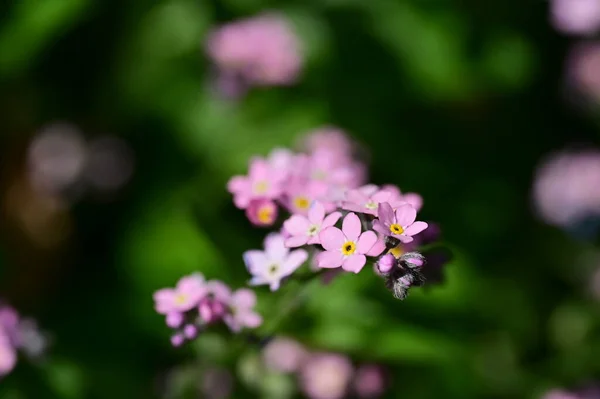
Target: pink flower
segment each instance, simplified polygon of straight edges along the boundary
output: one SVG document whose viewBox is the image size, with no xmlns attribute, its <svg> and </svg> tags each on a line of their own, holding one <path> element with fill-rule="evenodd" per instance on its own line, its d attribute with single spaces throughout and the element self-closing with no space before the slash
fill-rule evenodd
<svg viewBox="0 0 600 399">
<path fill-rule="evenodd" d="M 11 343 L 9 338 L 5 335 L 0 332 L 0 377 L 6 375 L 12 371 L 16 364 L 17 360 L 17 356 L 16 349 Z"/>
<path fill-rule="evenodd" d="M 597 32 L 600 27 L 600 0 L 551 0 L 551 19 L 553 24 L 556 29 L 565 33 L 569 34 L 588 35 Z"/>
<path fill-rule="evenodd" d="M 575 46 L 570 52 L 567 59 L 566 71 L 566 80 L 568 84 L 574 88 L 576 93 L 582 96 L 584 101 L 595 103 L 600 102 L 600 74 L 597 73 L 600 68 L 600 42 L 596 41 L 582 43 Z"/>
<path fill-rule="evenodd" d="M 348 213 L 343 221 L 341 230 L 335 227 L 328 227 L 322 230 L 319 236 L 321 243 L 325 250 L 318 258 L 318 265 L 322 268 L 333 268 L 342 266 L 343 270 L 356 273 L 360 272 L 366 263 L 366 255 L 377 242 L 377 235 L 372 231 L 366 231 L 361 234 L 362 230 L 361 223 L 359 217 L 353 213 Z"/>
<path fill-rule="evenodd" d="M 250 221 L 252 223 L 257 226 L 261 226 L 261 227 L 273 225 L 278 215 L 278 208 L 276 204 L 272 201 L 267 199 L 255 199 L 251 200 L 246 209 L 246 215 Z"/>
<path fill-rule="evenodd" d="M 303 62 L 300 50 L 300 46 L 296 36 L 287 20 L 279 15 L 270 13 L 224 25 L 208 35 L 207 52 L 222 74 L 240 76 L 244 82 L 249 85 L 269 86 L 274 85 L 287 85 L 295 82 L 300 72 Z"/>
<path fill-rule="evenodd" d="M 300 250 L 290 251 L 285 245 L 285 240 L 282 234 L 276 233 L 271 233 L 265 239 L 264 243 L 265 251 L 251 250 L 244 253 L 244 259 L 247 269 L 253 276 L 249 284 L 254 286 L 257 285 L 269 285 L 271 290 L 274 291 L 278 289 L 282 279 L 290 275 L 304 263 L 308 258 L 308 253 L 304 250 Z"/>
<path fill-rule="evenodd" d="M 380 397 L 384 392 L 386 383 L 383 369 L 379 366 L 370 364 L 361 366 L 357 371 L 355 376 L 353 379 L 354 390 L 360 398 L 369 399 Z"/>
<path fill-rule="evenodd" d="M 339 164 L 337 159 L 331 156 L 330 152 L 324 151 L 320 151 L 307 155 L 302 155 L 297 158 L 296 170 L 300 172 L 302 177 L 334 186 L 353 187 L 357 186 L 354 170 L 350 164 Z"/>
<path fill-rule="evenodd" d="M 248 176 L 235 176 L 228 181 L 227 190 L 234 195 L 234 202 L 237 207 L 241 209 L 245 209 L 253 199 L 277 199 L 282 191 L 282 184 L 285 177 L 285 172 L 272 168 L 270 164 L 265 160 L 261 158 L 256 158 L 251 161 Z"/>
<path fill-rule="evenodd" d="M 352 364 L 348 358 L 342 355 L 321 353 L 312 355 L 302 368 L 300 376 L 301 388 L 304 393 L 311 399 L 342 399 L 346 393 L 352 376 L 353 370 Z"/>
<path fill-rule="evenodd" d="M 290 181 L 286 188 L 286 205 L 290 212 L 294 214 L 300 214 L 305 215 L 307 214 L 312 203 L 316 200 L 321 200 L 326 197 L 328 190 L 328 185 L 323 182 L 317 181 L 307 181 L 301 178 L 295 178 Z M 332 208 L 329 205 L 328 208 Z"/>
<path fill-rule="evenodd" d="M 542 399 L 584 399 L 579 395 L 561 390 L 552 390 L 545 394 Z"/>
<path fill-rule="evenodd" d="M 413 241 L 413 236 L 428 228 L 427 222 L 416 221 L 417 210 L 410 204 L 405 204 L 398 207 L 394 213 L 390 204 L 386 203 L 379 204 L 379 219 L 373 222 L 373 226 L 374 230 L 382 234 L 400 239 L 402 242 L 407 243 Z"/>
<path fill-rule="evenodd" d="M 377 216 L 378 208 L 379 204 L 385 202 L 391 202 L 398 201 L 390 191 L 378 189 L 376 185 L 367 185 L 358 189 L 350 190 L 346 193 L 345 200 L 341 202 L 341 208 L 355 212 L 370 214 L 376 216 Z"/>
<path fill-rule="evenodd" d="M 274 338 L 265 348 L 262 353 L 265 364 L 269 369 L 285 373 L 290 373 L 298 371 L 307 358 L 308 353 L 304 347 L 297 341 L 287 338 Z"/>
<path fill-rule="evenodd" d="M 256 294 L 251 290 L 243 288 L 233 293 L 229 302 L 229 312 L 223 318 L 224 321 L 233 332 L 239 332 L 243 327 L 256 328 L 262 324 L 262 317 L 257 313 L 253 309 L 256 304 Z"/>
<path fill-rule="evenodd" d="M 423 203 L 423 199 L 419 194 L 413 193 L 407 193 L 403 194 L 397 186 L 393 185 L 385 185 L 381 187 L 381 191 L 387 191 L 391 193 L 391 204 L 395 203 L 399 205 L 404 202 L 411 204 L 418 212 L 422 207 Z"/>
<path fill-rule="evenodd" d="M 333 212 L 325 218 L 325 208 L 322 203 L 317 201 L 313 203 L 308 212 L 308 217 L 300 215 L 294 215 L 284 222 L 283 226 L 285 231 L 289 233 L 290 237 L 285 240 L 285 247 L 299 247 L 308 244 L 320 244 L 319 234 L 322 229 L 335 225 L 342 215 L 338 212 Z"/>
<path fill-rule="evenodd" d="M 309 153 L 318 152 L 323 150 L 328 151 L 338 159 L 345 161 L 352 158 L 353 149 L 354 145 L 346 133 L 342 130 L 336 127 L 330 126 L 325 126 L 313 130 L 306 135 L 301 144 L 301 148 Z"/>
<path fill-rule="evenodd" d="M 199 301 L 207 293 L 204 280 L 202 275 L 198 273 L 180 279 L 175 289 L 165 288 L 154 293 L 155 308 L 158 313 L 166 315 L 170 313 L 179 312 L 185 312 L 197 306 Z"/>
</svg>

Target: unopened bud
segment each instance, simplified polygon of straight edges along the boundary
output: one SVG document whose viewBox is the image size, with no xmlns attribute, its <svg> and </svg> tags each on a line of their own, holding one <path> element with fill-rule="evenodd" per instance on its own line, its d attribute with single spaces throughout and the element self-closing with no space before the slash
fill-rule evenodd
<svg viewBox="0 0 600 399">
<path fill-rule="evenodd" d="M 416 268 L 421 267 L 425 264 L 425 257 L 421 254 L 418 252 L 408 252 L 404 254 L 399 258 L 400 261 L 405 263 L 408 267 L 412 269 Z"/>
<path fill-rule="evenodd" d="M 396 261 L 393 255 L 389 254 L 388 254 L 381 256 L 377 264 L 377 268 L 380 273 L 384 274 L 384 275 L 389 273 L 395 265 Z"/>
</svg>

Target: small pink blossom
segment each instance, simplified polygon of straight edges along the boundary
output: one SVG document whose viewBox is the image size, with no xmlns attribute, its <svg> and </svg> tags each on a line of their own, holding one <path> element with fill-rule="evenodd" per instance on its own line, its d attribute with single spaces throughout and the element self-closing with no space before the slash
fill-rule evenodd
<svg viewBox="0 0 600 399">
<path fill-rule="evenodd" d="M 583 35 L 589 35 L 598 31 L 600 27 L 600 0 L 551 0 L 551 21 L 556 29 L 568 34 Z"/>
<path fill-rule="evenodd" d="M 403 194 L 397 186 L 393 185 L 385 185 L 381 187 L 381 191 L 387 191 L 391 193 L 391 201 L 388 201 L 392 204 L 396 203 L 398 205 L 404 202 L 411 204 L 418 212 L 422 207 L 423 203 L 423 199 L 419 194 L 410 192 Z"/>
<path fill-rule="evenodd" d="M 240 77 L 243 84 L 261 86 L 286 85 L 294 83 L 298 77 L 303 63 L 299 42 L 289 23 L 283 16 L 272 13 L 266 13 L 255 17 L 226 24 L 210 33 L 207 45 L 207 52 L 222 74 Z"/>
<path fill-rule="evenodd" d="M 332 213 L 326 217 L 325 208 L 322 203 L 317 201 L 313 203 L 308 212 L 308 217 L 300 215 L 293 215 L 283 223 L 284 230 L 290 234 L 290 237 L 285 240 L 286 247 L 299 247 L 307 244 L 311 245 L 320 243 L 319 234 L 321 230 L 334 225 L 341 218 L 341 213 L 337 212 Z"/>
<path fill-rule="evenodd" d="M 371 230 L 363 232 L 359 217 L 353 213 L 348 213 L 343 221 L 341 230 L 335 227 L 330 227 L 323 229 L 319 235 L 321 243 L 325 250 L 318 256 L 318 265 L 322 268 L 332 268 L 341 267 L 347 271 L 357 273 L 363 268 L 366 262 L 366 255 L 377 242 L 377 235 Z"/>
<path fill-rule="evenodd" d="M 379 204 L 385 202 L 392 203 L 394 207 L 401 205 L 404 201 L 397 199 L 392 192 L 386 190 L 382 190 L 373 185 L 368 185 L 356 189 L 347 191 L 344 202 L 343 200 L 340 206 L 344 209 L 354 212 L 364 213 L 377 216 L 378 208 Z"/>
<path fill-rule="evenodd" d="M 312 203 L 317 200 L 321 200 L 325 198 L 328 192 L 329 187 L 326 183 L 319 181 L 312 181 L 299 178 L 293 178 L 288 184 L 285 191 L 285 202 L 286 206 L 292 214 L 296 214 L 307 215 Z M 327 205 L 327 209 L 331 209 L 331 204 L 323 204 Z"/>
<path fill-rule="evenodd" d="M 285 373 L 297 372 L 306 360 L 308 355 L 307 350 L 297 341 L 287 338 L 276 338 L 267 344 L 262 354 L 265 364 L 269 369 Z"/>
<path fill-rule="evenodd" d="M 227 187 L 228 191 L 234 195 L 234 204 L 241 209 L 245 209 L 253 199 L 277 199 L 282 192 L 283 179 L 286 177 L 285 172 L 274 168 L 265 160 L 261 158 L 256 158 L 251 161 L 248 176 L 235 176 L 229 180 Z"/>
<path fill-rule="evenodd" d="M 278 207 L 272 200 L 264 199 L 252 199 L 246 209 L 246 215 L 252 224 L 256 226 L 262 227 L 271 226 L 276 221 L 278 214 Z"/>
<path fill-rule="evenodd" d="M 307 133 L 301 144 L 301 148 L 310 153 L 322 151 L 328 151 L 338 160 L 345 161 L 352 158 L 352 154 L 354 150 L 354 145 L 346 133 L 342 130 L 336 127 L 330 126 L 325 126 L 313 130 Z"/>
<path fill-rule="evenodd" d="M 413 236 L 423 231 L 428 227 L 426 222 L 416 221 L 417 211 L 411 204 L 405 204 L 398 207 L 395 212 L 390 204 L 382 202 L 379 206 L 379 219 L 373 222 L 373 226 L 374 230 L 384 235 L 397 238 L 406 243 L 413 241 Z"/>
<path fill-rule="evenodd" d="M 300 379 L 302 391 L 311 399 L 341 399 L 346 395 L 353 372 L 353 368 L 349 359 L 343 355 L 335 354 L 319 353 L 311 356 L 302 368 L 300 375 Z"/>
<path fill-rule="evenodd" d="M 251 290 L 242 288 L 233 293 L 228 304 L 229 308 L 229 312 L 223 317 L 224 322 L 226 323 L 233 332 L 239 332 L 243 327 L 256 328 L 262 324 L 262 317 L 253 310 L 256 304 L 256 294 Z"/>
<path fill-rule="evenodd" d="M 185 312 L 194 308 L 206 293 L 206 289 L 204 279 L 202 275 L 198 273 L 180 279 L 175 289 L 166 288 L 155 292 L 154 294 L 155 308 L 158 313 L 166 315 L 170 313 L 179 312 Z"/>
<path fill-rule="evenodd" d="M 244 259 L 247 269 L 253 277 L 250 281 L 249 285 L 269 285 L 271 290 L 274 291 L 278 289 L 282 279 L 290 275 L 304 263 L 308 258 L 308 253 L 304 250 L 297 250 L 291 251 L 285 245 L 285 240 L 282 234 L 276 233 L 271 233 L 265 238 L 264 245 L 265 251 L 255 250 L 251 250 L 244 253 Z"/>
</svg>

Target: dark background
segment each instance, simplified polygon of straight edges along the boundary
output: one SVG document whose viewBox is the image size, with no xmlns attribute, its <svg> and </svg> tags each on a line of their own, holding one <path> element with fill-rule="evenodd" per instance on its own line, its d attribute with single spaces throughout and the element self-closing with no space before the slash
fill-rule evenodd
<svg viewBox="0 0 600 399">
<path fill-rule="evenodd" d="M 564 58 L 574 41 L 555 32 L 548 22 L 548 4 L 543 1 L 396 1 L 136 0 L 128 1 L 46 0 L 0 3 L 0 125 L 3 216 L 1 222 L 0 293 L 22 313 L 34 317 L 54 338 L 46 361 L 36 365 L 22 360 L 15 371 L 0 383 L 0 398 L 158 398 L 160 373 L 194 358 L 191 349 L 171 349 L 163 320 L 153 312 L 151 293 L 195 269 L 239 287 L 248 277 L 242 263 L 241 252 L 259 246 L 266 232 L 251 227 L 241 211 L 235 209 L 224 185 L 231 175 L 244 172 L 250 155 L 267 153 L 274 146 L 290 146 L 305 132 L 325 124 L 338 125 L 364 144 L 371 154 L 371 180 L 376 184 L 393 183 L 424 196 L 423 219 L 439 223 L 456 259 L 447 267 L 445 285 L 414 290 L 405 302 L 395 301 L 374 276 L 346 276 L 313 296 L 305 308 L 283 325 L 283 332 L 315 348 L 344 352 L 356 360 L 384 363 L 395 376 L 389 398 L 532 398 L 555 386 L 568 386 L 590 380 L 600 371 L 598 306 L 588 293 L 588 273 L 598 256 L 590 242 L 577 241 L 535 219 L 529 195 L 535 167 L 544 154 L 572 143 L 596 143 L 597 131 L 592 118 L 565 95 Z M 28 143 L 41 128 L 54 121 L 72 122 L 89 138 L 108 133 L 124 139 L 135 153 L 135 174 L 126 186 L 112 195 L 85 194 L 37 224 L 36 235 L 23 228 L 19 214 L 33 215 L 44 202 L 26 187 L 25 161 Z M 222 102 L 211 89 L 212 69 L 201 48 L 210 27 L 267 9 L 281 10 L 291 18 L 306 48 L 307 61 L 301 81 L 291 88 L 255 89 L 239 102 Z M 266 318 L 278 299 L 261 287 L 259 294 Z M 235 397 L 258 397 L 239 388 Z"/>
</svg>

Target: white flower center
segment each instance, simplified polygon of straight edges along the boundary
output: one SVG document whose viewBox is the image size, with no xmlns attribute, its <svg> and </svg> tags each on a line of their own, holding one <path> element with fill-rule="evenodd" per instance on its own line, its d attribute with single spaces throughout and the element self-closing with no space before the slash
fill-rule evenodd
<svg viewBox="0 0 600 399">
<path fill-rule="evenodd" d="M 312 237 L 316 235 L 319 231 L 319 226 L 315 225 L 311 225 L 307 231 L 307 235 Z"/>
<path fill-rule="evenodd" d="M 366 209 L 374 210 L 378 208 L 378 204 L 372 200 L 370 200 L 364 205 Z"/>
<path fill-rule="evenodd" d="M 267 273 L 270 277 L 274 277 L 277 275 L 280 268 L 278 264 L 271 264 L 267 269 Z"/>
</svg>

